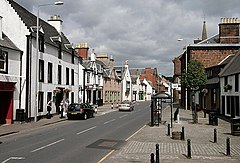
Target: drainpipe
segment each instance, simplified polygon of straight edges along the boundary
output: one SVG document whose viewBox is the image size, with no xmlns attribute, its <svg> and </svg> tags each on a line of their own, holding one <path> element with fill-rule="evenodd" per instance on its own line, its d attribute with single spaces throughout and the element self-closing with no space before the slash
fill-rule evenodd
<svg viewBox="0 0 240 163">
<path fill-rule="evenodd" d="M 83 69 L 83 101 L 85 104 L 85 73 L 86 73 L 85 69 Z"/>
</svg>

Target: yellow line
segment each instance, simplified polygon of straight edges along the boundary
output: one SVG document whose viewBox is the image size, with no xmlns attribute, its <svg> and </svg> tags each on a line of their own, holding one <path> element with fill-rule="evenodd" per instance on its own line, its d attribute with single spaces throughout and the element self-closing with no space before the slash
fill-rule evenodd
<svg viewBox="0 0 240 163">
<path fill-rule="evenodd" d="M 145 125 L 137 131 L 128 138 L 124 141 L 127 141 L 139 132 L 147 125 Z"/>
<path fill-rule="evenodd" d="M 116 150 L 113 150 L 111 151 L 105 156 L 100 160 L 96 163 L 101 163 L 102 162 Z"/>
</svg>

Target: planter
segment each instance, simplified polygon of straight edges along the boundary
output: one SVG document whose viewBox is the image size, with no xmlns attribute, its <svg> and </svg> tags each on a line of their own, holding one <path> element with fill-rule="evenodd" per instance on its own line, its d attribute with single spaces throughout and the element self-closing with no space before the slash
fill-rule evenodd
<svg viewBox="0 0 240 163">
<path fill-rule="evenodd" d="M 172 134 L 172 139 L 177 140 L 181 140 L 181 138 L 182 132 L 177 131 L 173 131 Z"/>
</svg>

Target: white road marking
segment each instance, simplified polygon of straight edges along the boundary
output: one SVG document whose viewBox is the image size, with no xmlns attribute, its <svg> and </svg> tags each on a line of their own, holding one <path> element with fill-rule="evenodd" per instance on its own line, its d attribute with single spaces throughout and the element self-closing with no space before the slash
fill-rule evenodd
<svg viewBox="0 0 240 163">
<path fill-rule="evenodd" d="M 103 123 L 106 124 L 107 124 L 111 122 L 116 120 L 117 119 L 113 119 L 111 120 Z"/>
<path fill-rule="evenodd" d="M 128 114 L 127 114 L 125 115 L 124 115 L 118 118 L 122 118 L 128 116 Z"/>
<path fill-rule="evenodd" d="M 1 163 L 5 163 L 11 160 L 22 160 L 26 158 L 23 157 L 11 157 L 7 159 L 1 162 Z"/>
<path fill-rule="evenodd" d="M 95 126 L 92 127 L 87 129 L 77 133 L 77 135 L 81 134 L 88 131 L 93 129 L 97 127 Z"/>
<path fill-rule="evenodd" d="M 124 141 L 127 141 L 134 136 L 139 132 L 145 127 L 147 126 L 145 125 L 142 127 L 129 137 Z"/>
<path fill-rule="evenodd" d="M 43 146 L 32 151 L 30 152 L 35 152 L 41 150 L 45 148 L 53 145 L 58 143 L 62 141 L 64 141 L 64 139 L 63 139 L 56 141 L 47 145 Z"/>
</svg>

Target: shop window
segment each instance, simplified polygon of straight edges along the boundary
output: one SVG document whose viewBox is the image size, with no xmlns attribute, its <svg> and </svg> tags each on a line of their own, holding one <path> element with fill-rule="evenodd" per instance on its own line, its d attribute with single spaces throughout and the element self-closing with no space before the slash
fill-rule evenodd
<svg viewBox="0 0 240 163">
<path fill-rule="evenodd" d="M 38 112 L 43 112 L 43 102 L 44 96 L 44 92 L 39 92 L 38 95 Z"/>
</svg>

